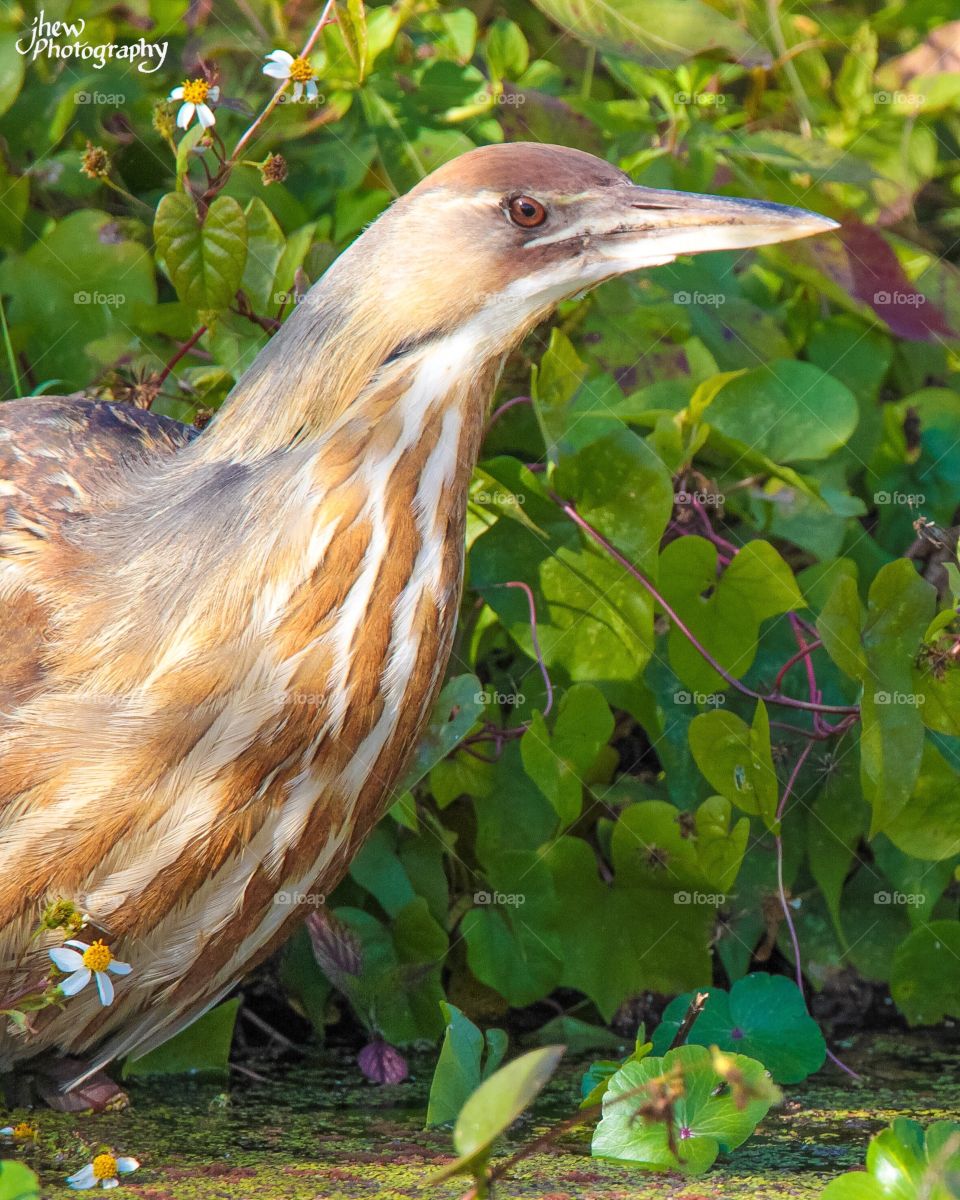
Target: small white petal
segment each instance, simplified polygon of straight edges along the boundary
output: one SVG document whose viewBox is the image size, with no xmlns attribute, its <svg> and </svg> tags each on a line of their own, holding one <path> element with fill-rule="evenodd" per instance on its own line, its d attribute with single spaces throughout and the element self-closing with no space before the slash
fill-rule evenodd
<svg viewBox="0 0 960 1200">
<path fill-rule="evenodd" d="M 295 102 L 299 102 L 303 94 L 304 88 L 303 82 L 294 82 L 293 93 L 293 98 Z"/>
<path fill-rule="evenodd" d="M 65 941 L 64 945 L 71 947 L 73 947 L 82 953 L 90 948 L 89 944 L 75 939 L 69 939 Z"/>
<path fill-rule="evenodd" d="M 85 1166 L 66 1180 L 70 1187 L 76 1189 L 84 1189 L 96 1186 L 96 1177 L 94 1171 L 93 1164 L 91 1163 Z"/>
<path fill-rule="evenodd" d="M 309 80 L 306 85 L 306 91 L 307 97 L 311 100 L 315 100 L 318 95 L 318 90 L 317 83 L 313 80 Z"/>
<path fill-rule="evenodd" d="M 197 113 L 198 119 L 202 127 L 208 128 L 214 125 L 216 120 L 214 113 L 206 104 L 201 104 L 197 106 Z"/>
<path fill-rule="evenodd" d="M 278 63 L 268 64 L 263 68 L 262 73 L 267 76 L 278 79 L 289 79 L 289 66 Z"/>
<path fill-rule="evenodd" d="M 90 969 L 82 967 L 65 979 L 59 982 L 58 986 L 63 994 L 67 996 L 71 996 L 76 994 L 85 987 L 90 980 L 92 974 Z"/>
<path fill-rule="evenodd" d="M 117 975 L 124 976 L 130 974 L 132 967 L 129 963 L 123 962 L 116 960 L 112 960 L 108 967 L 109 971 Z"/>
<path fill-rule="evenodd" d="M 51 960 L 58 969 L 66 973 L 75 971 L 83 967 L 83 956 L 75 950 L 58 947 L 49 950 L 48 954 Z"/>
<path fill-rule="evenodd" d="M 277 49 L 265 56 L 267 61 L 278 63 L 282 63 L 289 66 L 293 63 L 294 58 L 289 52 Z"/>
<path fill-rule="evenodd" d="M 184 94 L 184 89 L 182 85 L 172 90 L 169 95 L 168 99 L 173 100 L 182 99 Z"/>
<path fill-rule="evenodd" d="M 192 103 L 186 103 L 179 109 L 177 120 L 177 126 L 183 129 L 188 127 L 194 115 L 196 105 Z"/>
<path fill-rule="evenodd" d="M 219 86 L 214 86 L 209 89 L 207 98 L 214 103 L 218 102 L 220 98 L 220 90 Z"/>
<path fill-rule="evenodd" d="M 132 1157 L 119 1157 L 116 1159 L 118 1172 L 122 1174 L 130 1173 L 137 1170 L 140 1165 L 139 1161 Z"/>
<path fill-rule="evenodd" d="M 119 1186 L 119 1180 L 116 1178 L 107 1178 L 102 1181 L 102 1187 L 105 1189 L 111 1189 Z"/>
<path fill-rule="evenodd" d="M 13 1126 L 7 1126 L 0 1129 L 0 1136 L 4 1136 L 9 1137 L 13 1135 L 14 1131 Z"/>
<path fill-rule="evenodd" d="M 114 999 L 114 987 L 112 981 L 107 973 L 103 971 L 95 971 L 95 978 L 100 1000 L 103 1006 L 107 1006 L 111 1005 Z"/>
</svg>

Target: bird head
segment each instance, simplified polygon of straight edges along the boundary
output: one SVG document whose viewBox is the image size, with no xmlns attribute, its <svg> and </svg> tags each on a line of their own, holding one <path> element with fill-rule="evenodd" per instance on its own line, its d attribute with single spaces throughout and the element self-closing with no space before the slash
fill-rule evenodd
<svg viewBox="0 0 960 1200">
<path fill-rule="evenodd" d="M 374 242 L 378 231 L 390 239 L 392 269 L 380 286 L 428 330 L 446 330 L 484 312 L 488 319 L 478 323 L 502 337 L 514 340 L 518 330 L 539 320 L 559 301 L 614 276 L 710 250 L 737 250 L 796 239 L 836 228 L 837 222 L 802 209 L 761 201 L 649 188 L 634 184 L 626 173 L 586 152 L 545 144 L 515 143 L 482 147 L 451 160 L 423 180 L 368 232 Z"/>
<path fill-rule="evenodd" d="M 401 369 L 405 360 L 451 334 L 463 333 L 462 372 L 472 375 L 481 363 L 501 357 L 560 301 L 615 276 L 709 250 L 736 250 L 795 239 L 835 229 L 835 221 L 801 209 L 759 201 L 654 189 L 635 185 L 627 174 L 590 153 L 538 143 L 510 143 L 475 149 L 441 166 L 385 211 L 340 257 L 311 290 L 237 386 L 230 402 L 200 441 L 235 454 L 262 452 L 326 429 L 386 370 Z M 278 378 L 300 399 L 264 428 L 262 412 L 273 411 Z"/>
</svg>

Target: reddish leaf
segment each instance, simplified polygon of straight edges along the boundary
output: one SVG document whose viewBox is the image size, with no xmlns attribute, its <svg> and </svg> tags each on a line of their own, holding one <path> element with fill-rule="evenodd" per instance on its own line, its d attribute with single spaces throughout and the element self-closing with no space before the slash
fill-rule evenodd
<svg viewBox="0 0 960 1200">
<path fill-rule="evenodd" d="M 823 239 L 809 248 L 819 268 L 857 299 L 866 304 L 899 336 L 913 341 L 933 341 L 937 336 L 956 337 L 941 309 L 933 303 L 908 280 L 893 250 L 881 233 L 857 222 L 846 222 L 839 234 L 842 246 L 832 239 Z"/>
<path fill-rule="evenodd" d="M 358 1064 L 365 1077 L 379 1084 L 396 1084 L 402 1082 L 408 1077 L 409 1071 L 407 1061 L 400 1051 L 384 1041 L 378 1039 L 370 1043 L 361 1050 L 358 1056 Z"/>
<path fill-rule="evenodd" d="M 320 910 L 310 913 L 305 922 L 311 941 L 313 952 L 318 964 L 334 986 L 340 987 L 346 976 L 358 977 L 362 970 L 362 949 L 360 941 L 348 925 L 326 910 Z"/>
</svg>

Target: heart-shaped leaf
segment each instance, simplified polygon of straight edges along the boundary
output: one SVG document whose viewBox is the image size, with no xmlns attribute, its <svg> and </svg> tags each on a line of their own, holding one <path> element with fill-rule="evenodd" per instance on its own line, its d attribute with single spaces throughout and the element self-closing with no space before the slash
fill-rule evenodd
<svg viewBox="0 0 960 1200">
<path fill-rule="evenodd" d="M 201 224 L 191 199 L 183 193 L 170 193 L 162 198 L 158 207 L 154 227 L 157 248 L 166 265 L 167 272 L 181 300 L 199 310 L 223 310 L 231 304 L 242 279 L 247 256 L 247 232 L 243 211 L 237 201 L 223 195 L 213 200 Z"/>
</svg>

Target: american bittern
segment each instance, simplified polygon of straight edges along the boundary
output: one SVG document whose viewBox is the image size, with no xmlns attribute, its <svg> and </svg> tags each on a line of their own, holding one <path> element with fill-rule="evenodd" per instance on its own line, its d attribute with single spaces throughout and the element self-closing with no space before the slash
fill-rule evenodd
<svg viewBox="0 0 960 1200">
<path fill-rule="evenodd" d="M 748 247 L 824 232 L 835 223 L 793 207 L 640 188 L 618 169 L 585 153 L 546 145 L 513 144 L 479 148 L 440 168 L 382 215 L 333 265 L 247 371 L 212 424 L 198 436 L 171 420 L 126 406 L 65 397 L 16 400 L 0 409 L 0 839 L 0 1007 L 10 1007 L 48 974 L 48 949 L 64 935 L 34 937 L 40 910 L 60 896 L 76 901 L 117 958 L 133 964 L 107 1007 L 92 986 L 34 1015 L 27 1033 L 0 1033 L 0 1069 L 46 1049 L 86 1057 L 87 1065 L 68 1086 L 116 1057 L 163 1041 L 218 999 L 286 937 L 298 911 L 274 901 L 279 893 L 330 893 L 384 807 L 432 706 L 450 650 L 460 595 L 467 488 L 480 446 L 486 409 L 507 352 L 562 299 L 616 275 L 702 251 Z"/>
</svg>

